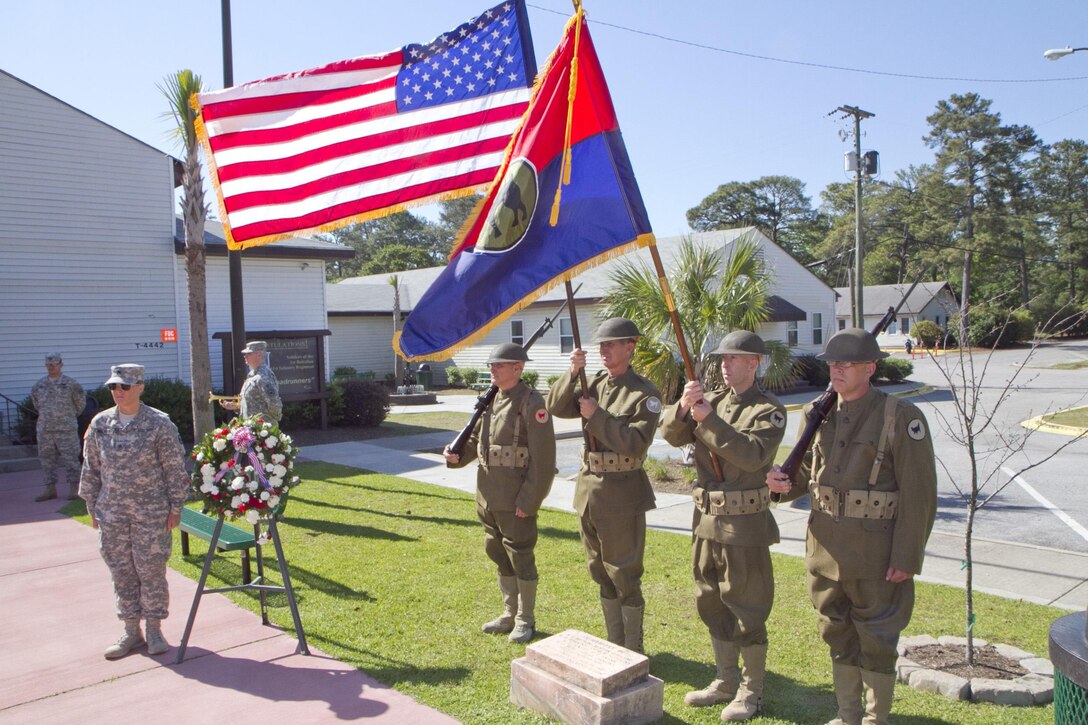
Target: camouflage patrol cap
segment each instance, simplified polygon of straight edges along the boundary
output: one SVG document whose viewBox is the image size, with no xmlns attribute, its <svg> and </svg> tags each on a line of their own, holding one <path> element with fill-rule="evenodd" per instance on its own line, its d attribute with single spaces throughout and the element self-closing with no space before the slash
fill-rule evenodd
<svg viewBox="0 0 1088 725">
<path fill-rule="evenodd" d="M 128 363 L 111 366 L 111 376 L 105 381 L 104 385 L 109 385 L 114 383 L 118 383 L 130 385 L 142 384 L 144 381 L 144 375 L 145 369 L 143 365 Z"/>
<path fill-rule="evenodd" d="M 823 353 L 816 356 L 817 359 L 829 362 L 857 362 L 874 361 L 888 357 L 888 353 L 881 351 L 875 337 L 868 331 L 858 328 L 847 328 L 834 335 L 828 342 Z"/>
<path fill-rule="evenodd" d="M 58 352 L 50 352 L 45 355 L 45 364 L 59 364 L 63 362 L 61 354 Z"/>
<path fill-rule="evenodd" d="M 487 361 L 487 364 L 495 363 L 514 362 L 526 362 L 530 361 L 524 348 L 518 344 L 510 342 L 511 343 L 503 343 L 493 348 Z"/>
<path fill-rule="evenodd" d="M 744 330 L 736 330 L 725 336 L 714 353 L 724 355 L 763 355 L 767 353 L 764 341 L 757 334 Z"/>
<path fill-rule="evenodd" d="M 599 343 L 615 340 L 634 339 L 642 336 L 634 322 L 627 319 L 619 317 L 615 317 L 604 321 L 596 330 L 592 342 Z"/>
<path fill-rule="evenodd" d="M 267 343 L 263 341 L 251 341 L 240 351 L 244 354 L 256 352 L 267 352 Z"/>
</svg>

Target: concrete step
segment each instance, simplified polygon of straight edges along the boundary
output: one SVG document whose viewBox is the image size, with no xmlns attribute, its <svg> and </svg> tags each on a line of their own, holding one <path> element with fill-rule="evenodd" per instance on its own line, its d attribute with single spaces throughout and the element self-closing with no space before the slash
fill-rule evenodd
<svg viewBox="0 0 1088 725">
<path fill-rule="evenodd" d="M 0 459 L 0 474 L 36 470 L 41 468 L 40 460 L 36 456 L 30 457 Z"/>
<path fill-rule="evenodd" d="M 27 458 L 37 458 L 38 452 L 36 445 L 16 445 L 6 441 L 6 439 L 0 439 L 0 461 Z"/>
</svg>

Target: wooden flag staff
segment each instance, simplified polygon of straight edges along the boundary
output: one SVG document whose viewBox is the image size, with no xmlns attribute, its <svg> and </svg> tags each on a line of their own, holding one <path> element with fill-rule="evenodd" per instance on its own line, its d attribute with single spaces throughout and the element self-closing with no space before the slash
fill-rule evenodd
<svg viewBox="0 0 1088 725">
<path fill-rule="evenodd" d="M 570 315 L 572 334 L 575 349 L 582 349 L 572 286 L 570 281 L 566 280 L 565 285 Z M 586 441 L 587 449 L 591 452 L 596 452 L 596 441 L 586 428 L 586 419 L 582 418 L 582 428 Z M 579 382 L 582 387 L 582 397 L 589 397 L 589 390 L 584 365 L 579 371 Z"/>
</svg>

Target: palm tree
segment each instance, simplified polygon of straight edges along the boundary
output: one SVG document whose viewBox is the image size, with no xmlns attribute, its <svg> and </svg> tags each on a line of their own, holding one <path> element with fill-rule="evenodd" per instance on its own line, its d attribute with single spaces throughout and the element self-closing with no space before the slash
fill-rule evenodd
<svg viewBox="0 0 1088 725">
<path fill-rule="evenodd" d="M 725 334 L 736 329 L 755 330 L 768 319 L 770 280 L 763 267 L 758 245 L 743 237 L 732 244 L 727 252 L 698 245 L 688 236 L 683 240 L 668 280 L 685 339 L 693 358 L 696 375 L 711 388 L 721 384 L 720 371 L 714 363 L 714 349 Z M 631 363 L 657 385 L 667 400 L 676 400 L 685 381 L 685 373 L 664 295 L 655 272 L 645 263 L 626 260 L 609 276 L 612 286 L 606 295 L 605 317 L 621 316 L 633 320 L 643 334 Z M 787 347 L 779 341 L 767 341 L 769 355 L 763 382 L 772 387 L 781 387 L 792 374 L 791 357 Z"/>
<path fill-rule="evenodd" d="M 207 396 L 212 389 L 208 335 L 206 295 L 206 250 L 204 242 L 204 230 L 207 213 L 195 125 L 196 112 L 190 104 L 190 96 L 203 90 L 201 78 L 186 68 L 166 77 L 158 87 L 169 103 L 170 109 L 164 116 L 173 119 L 178 124 L 173 133 L 184 148 L 182 205 L 188 290 L 191 394 L 194 440 L 199 442 L 214 426 L 214 412 Z"/>
</svg>

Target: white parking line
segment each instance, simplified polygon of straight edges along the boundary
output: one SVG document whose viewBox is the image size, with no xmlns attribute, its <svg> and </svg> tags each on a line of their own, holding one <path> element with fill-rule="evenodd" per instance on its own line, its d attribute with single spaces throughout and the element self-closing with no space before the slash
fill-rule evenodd
<svg viewBox="0 0 1088 725">
<path fill-rule="evenodd" d="M 1063 511 L 1050 502 L 1029 484 L 1007 467 L 1002 467 L 1002 471 L 1008 475 L 1031 496 L 1053 513 L 1085 540 L 1088 541 L 1088 530 Z"/>
</svg>

